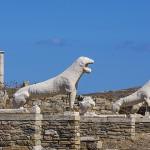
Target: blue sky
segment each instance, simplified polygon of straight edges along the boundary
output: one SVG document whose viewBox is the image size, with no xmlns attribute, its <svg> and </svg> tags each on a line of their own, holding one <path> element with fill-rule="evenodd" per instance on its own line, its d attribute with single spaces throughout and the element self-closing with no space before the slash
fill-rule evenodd
<svg viewBox="0 0 150 150">
<path fill-rule="evenodd" d="M 28 80 L 32 83 L 45 80 L 58 74 L 68 67 L 78 56 L 87 56 L 95 60 L 95 64 L 91 66 L 93 70 L 91 74 L 83 76 L 79 84 L 79 93 L 88 93 L 109 90 L 121 89 L 141 85 L 150 79 L 150 71 L 149 67 L 150 61 L 150 9 L 149 10 L 150 1 L 146 0 L 143 1 L 139 0 L 113 0 L 115 1 L 107 0 L 44 0 L 45 1 L 39 0 L 0 0 L 0 48 L 5 51 L 5 81 L 8 82 L 14 81 L 21 82 L 24 80 Z"/>
</svg>

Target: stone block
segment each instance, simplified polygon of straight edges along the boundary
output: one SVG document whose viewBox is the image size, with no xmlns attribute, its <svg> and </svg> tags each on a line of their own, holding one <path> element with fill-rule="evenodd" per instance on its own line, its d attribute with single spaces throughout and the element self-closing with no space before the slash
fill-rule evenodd
<svg viewBox="0 0 150 150">
<path fill-rule="evenodd" d="M 102 141 L 98 141 L 97 144 L 97 149 L 102 149 L 102 143 L 103 145 Z"/>
</svg>

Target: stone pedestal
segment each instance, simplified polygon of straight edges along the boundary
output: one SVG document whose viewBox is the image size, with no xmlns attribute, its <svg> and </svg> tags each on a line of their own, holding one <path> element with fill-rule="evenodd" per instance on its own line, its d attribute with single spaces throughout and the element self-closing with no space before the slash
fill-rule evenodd
<svg viewBox="0 0 150 150">
<path fill-rule="evenodd" d="M 16 114 L 10 113 L 0 113 L 0 118 L 1 130 L 0 139 L 4 139 L 2 140 L 0 140 L 0 147 L 4 149 L 9 149 L 24 150 L 32 149 L 36 148 L 35 150 L 40 150 L 38 149 L 41 145 L 41 132 L 42 128 L 41 127 L 42 115 L 40 114 L 19 113 L 14 113 Z"/>
<path fill-rule="evenodd" d="M 52 115 L 54 116 L 47 115 L 43 115 L 43 119 L 42 124 L 43 132 L 42 147 L 46 149 L 46 148 L 53 149 L 63 149 L 76 150 L 80 150 L 80 117 L 78 112 L 72 112 L 68 111 L 61 115 Z"/>
</svg>

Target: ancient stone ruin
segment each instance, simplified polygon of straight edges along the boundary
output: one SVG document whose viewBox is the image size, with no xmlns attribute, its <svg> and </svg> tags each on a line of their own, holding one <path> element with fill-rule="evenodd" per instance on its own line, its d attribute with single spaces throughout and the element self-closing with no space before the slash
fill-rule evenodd
<svg viewBox="0 0 150 150">
<path fill-rule="evenodd" d="M 88 68 L 88 64 L 95 62 L 87 57 L 79 57 L 68 69 L 58 76 L 43 82 L 32 85 L 25 85 L 24 87 L 17 89 L 13 89 L 4 88 L 4 69 L 3 64 L 4 52 L 0 52 L 0 69 L 0 80 L 1 84 L 0 97 L 0 149 L 5 150 L 79 150 L 87 150 L 130 149 L 134 149 L 138 150 L 150 148 L 150 142 L 148 142 L 150 130 L 150 117 L 148 111 L 148 106 L 143 103 L 143 99 L 147 102 L 145 99 L 148 90 L 135 89 L 125 90 L 114 92 L 111 91 L 103 93 L 98 93 L 80 96 L 76 94 L 76 86 L 82 73 L 87 72 L 91 72 L 91 68 Z M 142 103 L 139 108 L 144 108 L 144 114 L 136 111 L 136 114 L 130 112 L 130 106 L 125 105 L 123 105 L 127 96 L 138 91 L 144 91 L 137 95 L 139 100 L 138 103 L 135 97 L 132 101 L 136 101 L 132 106 Z M 117 104 L 121 104 L 118 111 L 116 108 Z M 9 100 L 10 105 L 6 104 Z M 124 109 L 129 112 L 123 112 Z M 119 112 L 116 114 L 112 111 Z M 28 101 L 25 100 L 28 96 Z M 17 108 L 14 107 L 16 103 Z"/>
</svg>

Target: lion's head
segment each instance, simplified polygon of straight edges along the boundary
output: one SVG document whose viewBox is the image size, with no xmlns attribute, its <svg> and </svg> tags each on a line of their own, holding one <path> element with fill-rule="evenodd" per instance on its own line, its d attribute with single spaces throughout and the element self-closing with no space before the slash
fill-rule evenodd
<svg viewBox="0 0 150 150">
<path fill-rule="evenodd" d="M 93 64 L 94 62 L 95 61 L 87 57 L 82 56 L 78 58 L 77 61 L 79 65 L 81 68 L 82 70 L 83 68 L 83 72 L 88 73 L 90 73 L 92 71 L 91 68 L 88 67 L 89 64 Z"/>
</svg>

